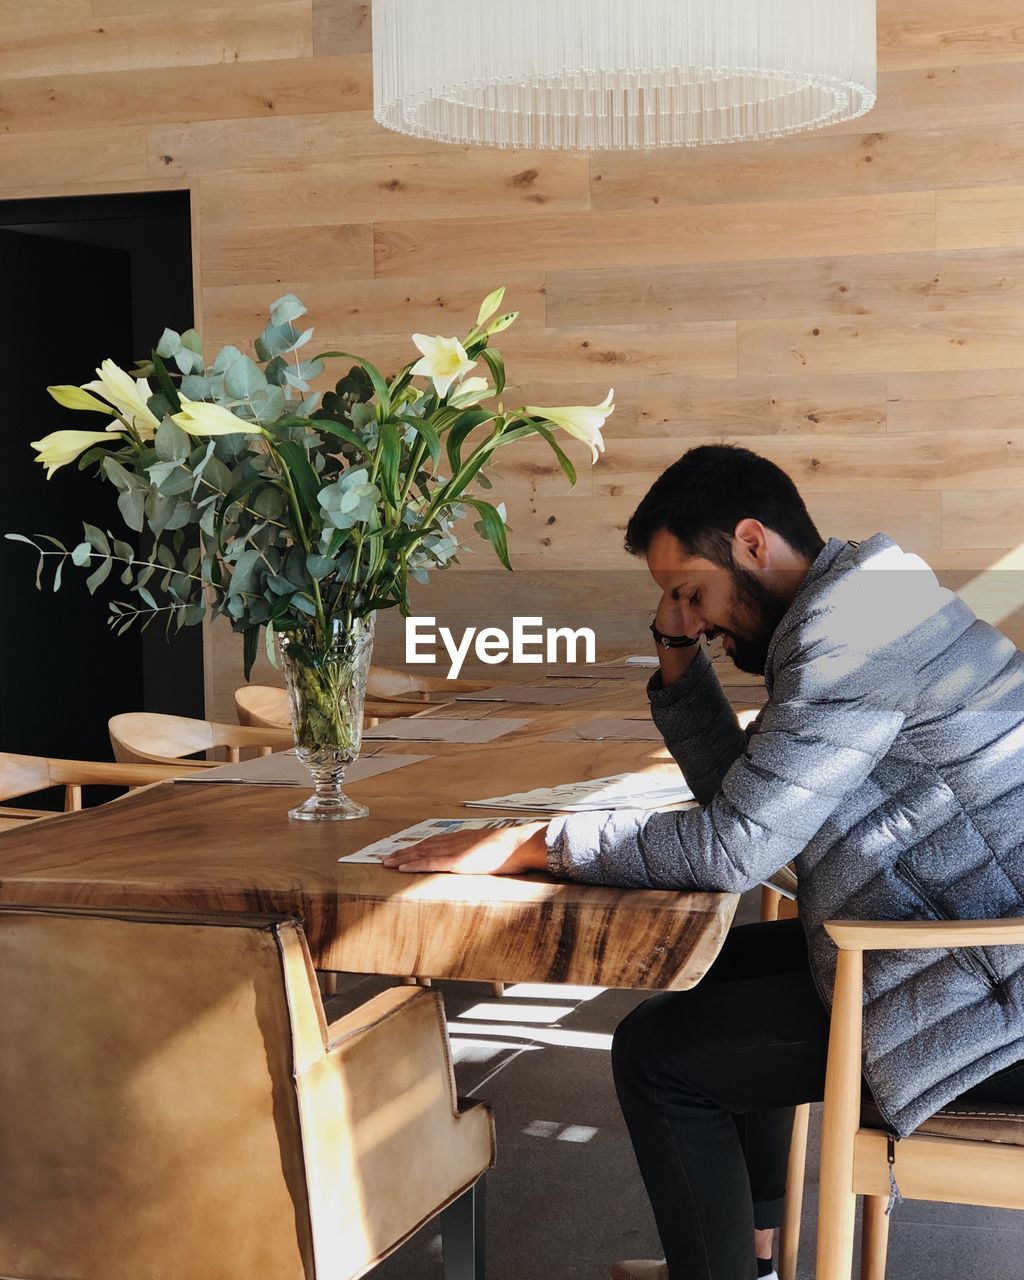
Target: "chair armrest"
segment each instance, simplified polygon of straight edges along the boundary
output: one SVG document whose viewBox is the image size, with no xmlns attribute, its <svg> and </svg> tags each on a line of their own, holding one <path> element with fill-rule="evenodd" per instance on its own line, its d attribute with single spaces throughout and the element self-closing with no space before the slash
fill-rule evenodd
<svg viewBox="0 0 1024 1280">
<path fill-rule="evenodd" d="M 398 1012 L 406 1004 L 424 994 L 423 988 L 410 986 L 396 986 L 386 990 L 328 1025 L 326 1052 L 329 1054 L 349 1039 L 371 1029 Z"/>
<path fill-rule="evenodd" d="M 181 775 L 183 770 L 180 764 L 173 765 L 141 764 L 48 759 L 51 785 L 104 785 L 124 787 L 143 785 L 170 779 Z M 187 768 L 188 762 L 182 762 Z"/>
<path fill-rule="evenodd" d="M 841 950 L 871 951 L 893 949 L 918 949 L 1013 945 L 1024 945 L 1024 918 L 987 920 L 917 921 L 827 921 L 825 927 L 831 938 Z"/>
<path fill-rule="evenodd" d="M 362 1274 L 476 1181 L 494 1161 L 494 1133 L 490 1112 L 482 1103 L 459 1113 L 444 1015 L 438 994 L 416 987 L 392 988 L 330 1025 L 324 1055 L 296 1074 L 305 1163 L 318 1266 L 326 1276 Z"/>
</svg>

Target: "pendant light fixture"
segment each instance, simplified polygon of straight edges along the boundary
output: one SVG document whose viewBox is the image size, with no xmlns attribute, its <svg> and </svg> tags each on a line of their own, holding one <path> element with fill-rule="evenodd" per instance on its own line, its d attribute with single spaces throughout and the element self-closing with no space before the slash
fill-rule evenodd
<svg viewBox="0 0 1024 1280">
<path fill-rule="evenodd" d="M 372 0 L 375 119 L 393 130 L 428 139 L 501 148 L 626 149 L 698 145 L 773 138 L 850 120 L 868 111 L 875 102 L 876 64 L 875 0 Z"/>
</svg>

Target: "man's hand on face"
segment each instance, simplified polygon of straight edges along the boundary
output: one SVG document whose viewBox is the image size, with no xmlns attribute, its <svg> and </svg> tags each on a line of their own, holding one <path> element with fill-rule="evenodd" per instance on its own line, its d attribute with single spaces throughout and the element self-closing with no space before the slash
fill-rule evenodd
<svg viewBox="0 0 1024 1280">
<path fill-rule="evenodd" d="M 665 635 L 678 636 L 686 634 L 686 624 L 680 602 L 672 596 L 671 592 L 667 592 L 662 595 L 653 624 Z"/>
<path fill-rule="evenodd" d="M 404 872 L 443 872 L 463 874 L 513 875 L 535 870 L 547 870 L 547 851 L 545 837 L 546 821 L 537 821 L 488 830 L 467 830 L 434 836 L 382 858 L 382 866 Z"/>
</svg>

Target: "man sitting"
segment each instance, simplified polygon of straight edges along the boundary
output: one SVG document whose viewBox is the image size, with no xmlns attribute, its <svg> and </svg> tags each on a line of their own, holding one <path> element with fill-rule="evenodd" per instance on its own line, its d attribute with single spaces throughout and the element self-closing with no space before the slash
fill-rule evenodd
<svg viewBox="0 0 1024 1280">
<path fill-rule="evenodd" d="M 693 448 L 656 481 L 628 523 L 627 549 L 643 558 L 662 595 L 653 626 L 661 667 L 647 685 L 652 715 L 700 806 L 686 811 L 581 813 L 494 833 L 441 836 L 386 860 L 406 871 L 520 872 L 540 867 L 580 882 L 627 887 L 743 892 L 795 859 L 801 920 L 735 928 L 703 982 L 690 992 L 660 994 L 639 1007 L 617 1028 L 612 1055 L 616 1087 L 658 1226 L 667 1261 L 616 1264 L 616 1280 L 748 1280 L 771 1273 L 772 1236 L 781 1216 L 793 1106 L 822 1099 L 836 950 L 822 927 L 828 919 L 890 920 L 995 918 L 1024 915 L 1024 654 L 939 582 L 926 564 L 881 532 L 860 543 L 820 537 L 792 480 L 773 463 L 745 449 L 724 445 Z M 1024 948 L 865 954 L 864 1077 L 890 1133 L 900 1139 L 957 1096 L 1024 1103 Z M 742 731 L 699 639 L 719 636 L 738 669 L 763 674 L 769 701 Z"/>
</svg>

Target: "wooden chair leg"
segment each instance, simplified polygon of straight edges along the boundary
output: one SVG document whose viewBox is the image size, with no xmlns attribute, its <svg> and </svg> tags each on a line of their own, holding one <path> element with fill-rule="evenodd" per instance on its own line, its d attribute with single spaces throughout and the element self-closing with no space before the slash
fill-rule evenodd
<svg viewBox="0 0 1024 1280">
<path fill-rule="evenodd" d="M 768 885 L 762 885 L 760 899 L 760 921 L 766 922 L 778 921 L 782 896 Z"/>
<path fill-rule="evenodd" d="M 856 1199 L 853 1189 L 853 1172 L 855 1137 L 859 1122 L 861 1086 L 863 951 L 840 949 L 836 973 L 825 1089 L 826 1107 L 822 1137 L 816 1280 L 851 1280 L 853 1257 Z"/>
<path fill-rule="evenodd" d="M 786 1200 L 779 1241 L 779 1280 L 795 1280 L 799 1248 L 810 1111 L 809 1103 L 795 1108 L 793 1128 L 787 1171 Z"/>
<path fill-rule="evenodd" d="M 878 1196 L 864 1196 L 863 1201 L 863 1214 L 861 1280 L 884 1280 L 886 1267 L 889 1227 L 890 1219 L 886 1214 L 887 1198 Z"/>
<path fill-rule="evenodd" d="M 316 975 L 321 996 L 328 997 L 336 995 L 338 991 L 338 975 L 334 972 L 317 970 Z"/>
<path fill-rule="evenodd" d="M 444 1280 L 484 1280 L 485 1270 L 485 1177 L 481 1177 L 469 1190 L 465 1192 L 442 1212 L 441 1217 Z"/>
<path fill-rule="evenodd" d="M 491 984 L 492 994 L 497 998 L 503 997 L 505 990 L 505 984 L 502 982 L 496 982 Z"/>
</svg>

